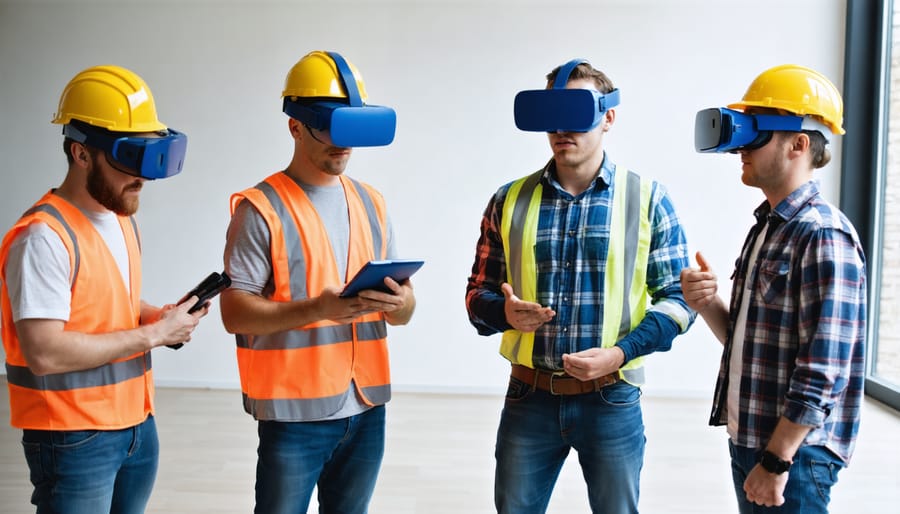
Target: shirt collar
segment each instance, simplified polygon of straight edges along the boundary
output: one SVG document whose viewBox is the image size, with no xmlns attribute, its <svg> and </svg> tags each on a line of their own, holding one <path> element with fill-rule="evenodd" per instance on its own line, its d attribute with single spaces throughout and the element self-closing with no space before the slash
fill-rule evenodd
<svg viewBox="0 0 900 514">
<path fill-rule="evenodd" d="M 591 184 L 585 191 L 586 192 L 596 189 L 598 191 L 606 189 L 612 184 L 615 170 L 615 164 L 609 159 L 608 155 L 604 150 L 604 157 L 597 177 L 595 177 Z M 543 170 L 542 179 L 547 184 L 552 186 L 560 192 L 570 196 L 562 187 L 558 182 L 555 161 L 552 157 Z"/>
<path fill-rule="evenodd" d="M 767 201 L 763 201 L 753 212 L 759 224 L 768 219 L 774 221 L 783 222 L 791 219 L 812 199 L 820 194 L 819 186 L 817 180 L 810 180 L 799 187 L 772 209 Z"/>
</svg>

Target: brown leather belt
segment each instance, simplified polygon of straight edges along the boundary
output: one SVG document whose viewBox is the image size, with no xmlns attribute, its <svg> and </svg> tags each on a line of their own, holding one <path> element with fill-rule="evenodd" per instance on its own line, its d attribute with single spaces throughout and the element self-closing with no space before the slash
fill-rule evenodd
<svg viewBox="0 0 900 514">
<path fill-rule="evenodd" d="M 560 374 L 529 368 L 522 365 L 512 364 L 511 376 L 533 386 L 538 389 L 543 390 L 555 395 L 575 395 L 599 391 L 602 388 L 614 384 L 620 380 L 618 371 L 609 374 L 589 381 L 582 381 L 574 377 L 564 374 Z"/>
</svg>

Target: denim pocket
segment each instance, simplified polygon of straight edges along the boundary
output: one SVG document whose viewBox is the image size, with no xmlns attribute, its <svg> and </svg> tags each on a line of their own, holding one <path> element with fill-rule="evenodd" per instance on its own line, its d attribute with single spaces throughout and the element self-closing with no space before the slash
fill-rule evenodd
<svg viewBox="0 0 900 514">
<path fill-rule="evenodd" d="M 641 389 L 623 381 L 621 381 L 612 385 L 602 388 L 599 393 L 604 402 L 610 405 L 617 406 L 631 406 L 639 403 L 641 395 Z"/>
<path fill-rule="evenodd" d="M 532 391 L 532 386 L 514 377 L 510 377 L 510 378 L 506 395 L 506 400 L 511 401 L 521 400 L 527 397 Z"/>
<path fill-rule="evenodd" d="M 830 501 L 830 490 L 837 481 L 837 474 L 841 467 L 840 465 L 833 462 L 817 460 L 809 460 L 809 466 L 810 476 L 820 498 L 826 506 Z"/>
<path fill-rule="evenodd" d="M 29 479 L 37 491 L 43 484 L 49 483 L 49 475 L 44 464 L 42 457 L 43 455 L 41 443 L 23 441 L 22 444 L 24 451 L 25 459 L 29 469 Z"/>
<path fill-rule="evenodd" d="M 101 432 L 97 430 L 86 430 L 82 431 L 65 431 L 53 432 L 51 436 L 53 443 L 53 447 L 61 449 L 72 449 L 87 445 L 99 437 Z"/>
</svg>

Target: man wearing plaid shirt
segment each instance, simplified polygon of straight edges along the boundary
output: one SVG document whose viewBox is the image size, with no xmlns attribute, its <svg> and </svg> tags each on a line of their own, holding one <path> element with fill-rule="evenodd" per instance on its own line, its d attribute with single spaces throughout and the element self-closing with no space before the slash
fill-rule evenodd
<svg viewBox="0 0 900 514">
<path fill-rule="evenodd" d="M 830 162 L 826 133 L 842 134 L 842 101 L 834 85 L 819 73 L 802 66 L 785 65 L 766 70 L 753 82 L 741 102 L 698 112 L 695 131 L 696 150 L 703 152 L 737 152 L 741 156 L 744 184 L 760 188 L 767 198 L 754 212 L 757 223 L 751 228 L 734 271 L 731 303 L 727 306 L 717 294 L 716 277 L 700 253 L 696 254 L 700 268 L 682 271 L 683 294 L 691 307 L 699 312 L 724 347 L 710 425 L 727 425 L 735 489 L 741 514 L 764 512 L 795 513 L 827 513 L 831 487 L 836 483 L 838 471 L 850 461 L 857 433 L 864 381 L 866 318 L 865 258 L 856 231 L 843 213 L 823 199 L 812 172 Z"/>
<path fill-rule="evenodd" d="M 690 326 L 694 315 L 683 300 L 678 275 L 689 263 L 684 233 L 664 187 L 614 164 L 602 147 L 603 136 L 612 126 L 619 94 L 607 76 L 584 61 L 576 59 L 551 71 L 547 89 L 520 92 L 515 101 L 515 122 L 521 130 L 547 132 L 554 158 L 534 174 L 499 188 L 486 208 L 466 296 L 469 319 L 482 336 L 503 332 L 500 353 L 513 364 L 496 442 L 495 505 L 500 513 L 544 513 L 559 472 L 571 448 L 577 450 L 593 513 L 636 513 L 645 440 L 639 388 L 643 381 L 642 356 L 671 348 L 672 340 Z"/>
</svg>

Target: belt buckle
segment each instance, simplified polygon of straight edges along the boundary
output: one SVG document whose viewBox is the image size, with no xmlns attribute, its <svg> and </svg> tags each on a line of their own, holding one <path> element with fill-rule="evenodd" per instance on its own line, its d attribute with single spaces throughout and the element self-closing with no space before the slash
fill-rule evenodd
<svg viewBox="0 0 900 514">
<path fill-rule="evenodd" d="M 564 393 L 557 392 L 555 391 L 554 386 L 554 379 L 558 377 L 561 378 L 565 375 L 562 373 L 556 374 L 558 373 L 551 373 L 550 376 L 549 387 L 549 391 L 551 395 L 561 395 Z"/>
</svg>

